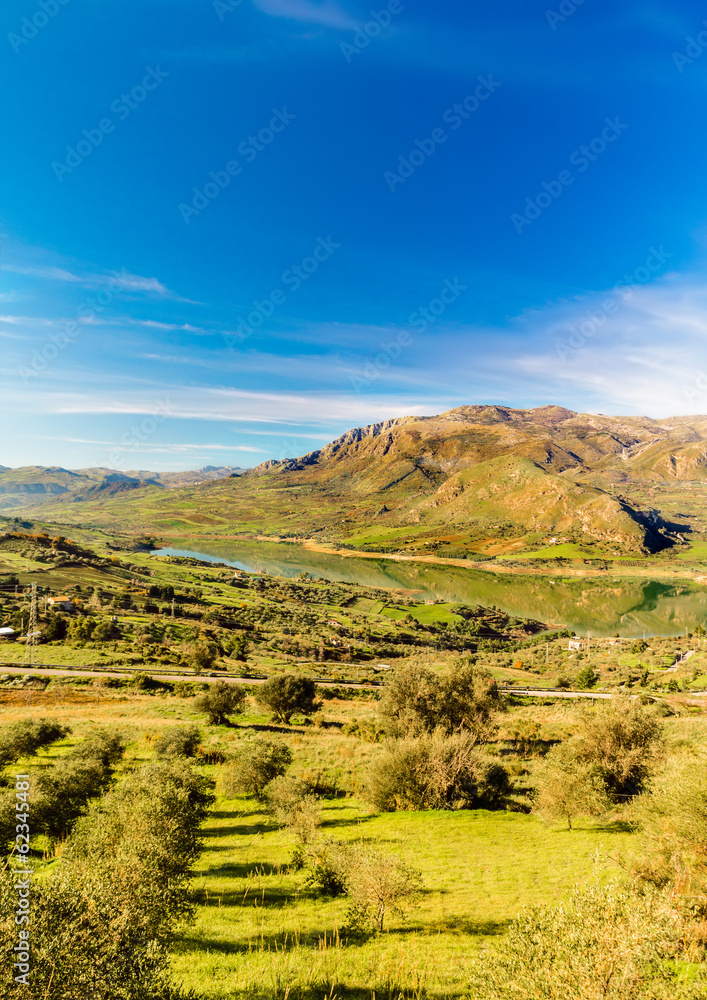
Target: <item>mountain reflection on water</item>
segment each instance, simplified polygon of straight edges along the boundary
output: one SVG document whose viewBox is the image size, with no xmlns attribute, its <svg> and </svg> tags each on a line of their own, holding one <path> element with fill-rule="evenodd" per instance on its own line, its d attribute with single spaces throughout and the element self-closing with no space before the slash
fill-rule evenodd
<svg viewBox="0 0 707 1000">
<path fill-rule="evenodd" d="M 707 622 L 707 588 L 690 581 L 663 581 L 641 578 L 580 578 L 503 574 L 453 566 L 339 555 L 315 551 L 294 543 L 230 542 L 185 539 L 182 547 L 168 547 L 157 550 L 160 555 L 188 556 L 208 561 L 221 562 L 247 571 L 293 578 L 302 572 L 333 581 L 342 581 L 380 589 L 417 591 L 420 599 L 438 599 L 472 605 L 495 606 L 510 614 L 539 620 L 596 636 L 658 634 L 673 635 Z"/>
</svg>

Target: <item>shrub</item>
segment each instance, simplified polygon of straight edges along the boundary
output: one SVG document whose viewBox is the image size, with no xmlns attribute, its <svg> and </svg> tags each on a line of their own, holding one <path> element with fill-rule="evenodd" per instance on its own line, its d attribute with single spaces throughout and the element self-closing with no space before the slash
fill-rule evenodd
<svg viewBox="0 0 707 1000">
<path fill-rule="evenodd" d="M 462 733 L 449 737 L 440 732 L 388 742 L 371 764 L 365 793 L 368 800 L 380 811 L 392 811 L 399 809 L 451 808 L 457 805 L 468 807 L 493 807 L 499 805 L 510 788 L 509 776 L 505 769 L 486 755 L 476 744 L 474 735 Z"/>
<path fill-rule="evenodd" d="M 3 728 L 0 732 L 0 769 L 5 767 L 22 757 L 35 754 L 38 750 L 46 747 L 66 737 L 71 731 L 69 727 L 62 726 L 57 720 L 46 718 L 39 718 L 20 721 Z"/>
<path fill-rule="evenodd" d="M 635 802 L 635 814 L 642 826 L 641 845 L 634 867 L 634 875 L 642 883 L 668 889 L 673 903 L 678 912 L 689 921 L 707 922 L 707 856 L 705 852 L 707 841 L 707 784 L 705 780 L 707 753 L 702 749 L 691 755 L 682 755 L 671 759 L 659 775 L 653 779 L 650 789 Z M 707 941 L 707 929 L 704 923 L 687 931 L 688 937 L 698 934 L 703 946 Z"/>
<path fill-rule="evenodd" d="M 379 710 L 394 735 L 414 735 L 440 728 L 449 733 L 465 730 L 475 733 L 478 740 L 489 740 L 494 728 L 494 714 L 504 706 L 498 686 L 488 671 L 476 665 L 467 658 L 459 658 L 446 674 L 438 675 L 415 661 L 396 669 L 384 692 Z"/>
<path fill-rule="evenodd" d="M 271 711 L 275 720 L 288 724 L 293 714 L 298 713 L 308 715 L 318 711 L 319 705 L 316 701 L 316 685 L 313 680 L 299 675 L 288 674 L 272 677 L 257 689 L 256 696 L 256 701 Z"/>
<path fill-rule="evenodd" d="M 215 725 L 228 724 L 228 716 L 242 712 L 246 699 L 246 692 L 242 686 L 230 684 L 224 681 L 218 681 L 195 700 L 195 706 L 198 711 L 206 713 L 210 724 Z"/>
<path fill-rule="evenodd" d="M 321 824 L 321 814 L 316 794 L 312 794 L 307 784 L 300 780 L 291 778 L 283 774 L 273 779 L 268 785 L 265 793 L 269 811 L 280 824 L 289 828 L 295 835 L 300 843 L 307 844 L 314 839 L 317 829 Z"/>
<path fill-rule="evenodd" d="M 595 884 L 574 890 L 567 902 L 551 908 L 526 910 L 513 924 L 495 952 L 473 962 L 469 993 L 477 1000 L 601 1000 L 697 1000 L 705 995 L 705 978 L 699 975 L 688 983 L 677 962 L 667 960 L 681 955 L 681 948 L 664 899 L 655 893 L 638 893 L 615 882 L 602 886 Z"/>
<path fill-rule="evenodd" d="M 256 737 L 251 740 L 243 742 L 234 753 L 230 764 L 226 765 L 222 772 L 220 787 L 222 794 L 227 798 L 231 798 L 240 793 L 250 793 L 262 798 L 265 787 L 276 778 L 284 774 L 291 763 L 293 758 L 292 752 L 284 742 L 263 737 Z"/>
<path fill-rule="evenodd" d="M 114 766 L 121 760 L 124 755 L 127 744 L 124 735 L 118 731 L 102 728 L 98 728 L 89 732 L 86 737 L 75 746 L 68 755 L 68 759 L 85 760 L 96 760 L 104 767 L 109 768 Z"/>
<path fill-rule="evenodd" d="M 35 827 L 45 833 L 52 844 L 64 839 L 84 812 L 90 799 L 100 796 L 107 790 L 112 778 L 112 771 L 97 759 L 73 760 L 65 758 L 53 766 L 38 773 L 34 779 L 35 791 L 32 802 L 32 815 Z"/>
<path fill-rule="evenodd" d="M 177 757 L 190 758 L 196 755 L 201 743 L 201 730 L 195 725 L 175 727 L 163 732 L 154 744 L 156 756 L 161 759 L 167 759 Z"/>
<path fill-rule="evenodd" d="M 213 642 L 202 640 L 191 643 L 188 651 L 190 660 L 192 661 L 195 671 L 198 673 L 202 671 L 211 669 L 219 654 L 219 649 Z"/>
<path fill-rule="evenodd" d="M 538 814 L 553 818 L 560 818 L 567 822 L 568 829 L 572 830 L 572 820 L 578 815 L 596 816 L 606 811 L 610 804 L 602 774 L 596 764 L 577 760 L 572 747 L 565 743 L 554 747 L 548 754 L 539 775 L 535 807 Z"/>
<path fill-rule="evenodd" d="M 207 782 L 181 761 L 146 765 L 93 806 L 68 844 L 66 855 L 45 878 L 32 884 L 32 963 L 29 987 L 14 982 L 12 949 L 17 940 L 12 901 L 16 900 L 15 877 L 6 872 L 0 876 L 0 967 L 8 1000 L 67 1000 L 80 997 L 117 1000 L 188 1000 L 166 980 L 167 948 L 180 924 L 193 913 L 189 884 L 190 870 L 200 851 L 199 829 L 212 798 Z"/>
<path fill-rule="evenodd" d="M 374 930 L 382 934 L 386 915 L 393 911 L 402 916 L 406 907 L 419 895 L 422 883 L 421 873 L 399 858 L 384 854 L 367 845 L 356 845 L 347 855 L 346 890 L 351 900 L 346 920 L 351 930 Z"/>
<path fill-rule="evenodd" d="M 351 844 L 337 841 L 331 838 L 327 838 L 308 847 L 303 859 L 307 870 L 305 881 L 308 886 L 319 890 L 322 894 L 330 896 L 338 896 L 346 893 L 349 864 L 348 860 L 351 849 Z"/>
<path fill-rule="evenodd" d="M 617 799 L 636 795 L 655 765 L 662 740 L 662 725 L 654 712 L 643 707 L 638 700 L 627 696 L 613 697 L 609 703 L 585 712 L 582 717 L 578 734 L 570 742 L 576 761 L 595 766 L 601 775 L 608 793 Z"/>
</svg>

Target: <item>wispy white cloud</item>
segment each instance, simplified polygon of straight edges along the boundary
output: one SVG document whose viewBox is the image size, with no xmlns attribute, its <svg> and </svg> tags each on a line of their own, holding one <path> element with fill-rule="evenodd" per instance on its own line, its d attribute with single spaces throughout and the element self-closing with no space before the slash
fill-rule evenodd
<svg viewBox="0 0 707 1000">
<path fill-rule="evenodd" d="M 254 0 L 254 6 L 263 12 L 272 16 L 307 23 L 312 23 L 327 27 L 342 29 L 348 29 L 355 28 L 357 23 L 345 9 L 333 0 Z"/>
<path fill-rule="evenodd" d="M 172 291 L 155 277 L 148 277 L 134 274 L 123 268 L 119 271 L 109 273 L 83 270 L 79 272 L 58 266 L 47 265 L 18 264 L 10 262 L 5 262 L 0 265 L 0 270 L 45 281 L 75 284 L 85 288 L 103 289 L 108 287 L 125 292 L 149 295 L 180 302 L 196 304 Z"/>
</svg>

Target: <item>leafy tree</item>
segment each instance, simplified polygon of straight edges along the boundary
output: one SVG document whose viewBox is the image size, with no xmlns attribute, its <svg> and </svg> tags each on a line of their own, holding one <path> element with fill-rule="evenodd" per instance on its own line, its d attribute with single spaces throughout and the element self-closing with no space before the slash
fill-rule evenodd
<svg viewBox="0 0 707 1000">
<path fill-rule="evenodd" d="M 577 735 L 569 742 L 575 759 L 582 763 L 595 766 L 603 779 L 608 794 L 620 798 L 637 794 L 656 763 L 663 739 L 661 722 L 651 710 L 643 707 L 638 700 L 626 695 L 613 698 L 607 703 L 585 712 L 582 717 Z"/>
<path fill-rule="evenodd" d="M 223 769 L 221 779 L 221 788 L 223 796 L 231 798 L 240 793 L 249 793 L 261 798 L 267 785 L 276 778 L 283 775 L 292 762 L 293 757 L 291 749 L 282 741 L 259 736 L 251 740 L 243 742 L 234 753 L 230 763 Z"/>
<path fill-rule="evenodd" d="M 190 644 L 189 651 L 189 656 L 197 673 L 211 669 L 219 654 L 219 650 L 215 643 L 204 640 L 199 640 Z"/>
<path fill-rule="evenodd" d="M 96 759 L 72 760 L 64 758 L 51 767 L 41 771 L 34 778 L 35 792 L 32 805 L 32 818 L 38 829 L 45 833 L 52 843 L 56 843 L 66 837 L 80 816 L 85 812 L 89 800 L 99 796 L 107 790 L 112 778 L 112 770 Z"/>
<path fill-rule="evenodd" d="M 577 686 L 582 689 L 589 689 L 595 687 L 599 679 L 599 674 L 592 668 L 591 664 L 587 663 L 580 672 L 577 677 Z"/>
<path fill-rule="evenodd" d="M 513 923 L 496 951 L 473 962 L 468 993 L 477 1000 L 606 1000 L 697 1000 L 704 997 L 707 980 L 700 970 L 691 981 L 674 959 L 687 957 L 663 896 L 649 891 L 640 893 L 615 881 L 605 885 L 595 883 L 574 890 L 567 902 L 553 907 L 526 910 Z"/>
<path fill-rule="evenodd" d="M 318 710 L 319 706 L 316 700 L 316 684 L 312 679 L 293 674 L 284 674 L 271 677 L 256 691 L 256 701 L 261 705 L 268 708 L 273 714 L 275 720 L 288 724 L 293 714 L 300 713 L 305 715 L 310 714 Z"/>
<path fill-rule="evenodd" d="M 46 642 L 65 639 L 67 632 L 67 620 L 62 615 L 55 613 L 51 613 L 46 622 L 41 628 L 42 632 L 41 642 Z"/>
<path fill-rule="evenodd" d="M 602 774 L 595 762 L 578 761 L 572 747 L 565 743 L 553 748 L 548 754 L 539 776 L 535 808 L 538 813 L 553 818 L 560 818 L 566 821 L 568 829 L 572 830 L 572 820 L 578 815 L 595 816 L 607 811 L 610 804 Z"/>
<path fill-rule="evenodd" d="M 5 727 L 0 732 L 0 769 L 5 767 L 22 757 L 35 754 L 39 749 L 47 747 L 64 738 L 71 732 L 70 728 L 62 725 L 56 720 L 47 718 L 23 720 Z"/>
<path fill-rule="evenodd" d="M 195 725 L 175 727 L 165 731 L 155 743 L 155 750 L 157 758 L 166 759 L 178 757 L 190 758 L 195 756 L 201 743 L 201 730 Z"/>
<path fill-rule="evenodd" d="M 312 793 L 306 783 L 283 774 L 275 778 L 267 785 L 266 794 L 268 809 L 278 823 L 289 828 L 295 835 L 301 844 L 308 844 L 314 839 L 317 829 L 321 824 L 321 813 L 317 796 Z"/>
<path fill-rule="evenodd" d="M 494 728 L 494 716 L 504 705 L 496 682 L 488 671 L 475 665 L 469 658 L 459 658 L 445 675 L 436 674 L 417 661 L 413 661 L 396 670 L 386 686 L 379 710 L 394 735 L 415 734 L 440 728 L 449 733 L 465 730 L 473 731 L 480 740 L 489 740 Z"/>
<path fill-rule="evenodd" d="M 369 770 L 365 794 L 367 798 L 377 809 L 384 811 L 452 808 L 461 805 L 468 807 L 491 807 L 499 805 L 511 787 L 508 774 L 502 766 L 486 755 L 476 743 L 475 736 L 469 733 L 459 733 L 450 737 L 439 731 L 435 733 L 388 741 L 372 762 Z"/>
<path fill-rule="evenodd" d="M 422 877 L 420 872 L 399 858 L 384 854 L 369 846 L 357 845 L 347 856 L 346 889 L 351 901 L 347 917 L 349 926 L 353 929 L 366 929 L 371 927 L 379 933 L 383 933 L 385 917 L 392 911 L 402 915 L 406 906 L 418 896 L 422 885 Z"/>
<path fill-rule="evenodd" d="M 243 662 L 247 660 L 249 648 L 249 643 L 247 637 L 244 635 L 239 635 L 228 644 L 227 649 L 228 654 L 234 659 Z"/>
<path fill-rule="evenodd" d="M 85 760 L 96 760 L 104 767 L 108 768 L 113 767 L 123 758 L 127 744 L 124 736 L 121 732 L 104 728 L 96 728 L 88 733 L 86 737 L 75 746 L 69 754 L 68 759 Z"/>
<path fill-rule="evenodd" d="M 0 967 L 6 1000 L 69 1000 L 75 998 L 123 1000 L 188 1000 L 187 996 L 167 979 L 168 948 L 178 928 L 194 913 L 189 888 L 190 870 L 200 851 L 199 828 L 213 799 L 207 781 L 180 761 L 150 764 L 136 771 L 99 802 L 95 802 L 67 845 L 66 852 L 48 876 L 32 886 L 32 963 L 28 986 L 15 983 L 12 962 L 18 932 L 14 922 L 15 877 L 7 872 L 0 875 Z"/>
<path fill-rule="evenodd" d="M 224 681 L 220 681 L 210 686 L 208 690 L 196 698 L 194 705 L 198 711 L 206 713 L 211 725 L 221 725 L 228 724 L 228 716 L 242 712 L 246 699 L 246 692 L 241 685 L 229 684 Z"/>
</svg>

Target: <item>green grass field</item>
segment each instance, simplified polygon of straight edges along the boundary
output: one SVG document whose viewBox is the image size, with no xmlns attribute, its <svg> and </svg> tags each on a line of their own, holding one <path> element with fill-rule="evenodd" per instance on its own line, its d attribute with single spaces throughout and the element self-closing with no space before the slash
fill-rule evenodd
<svg viewBox="0 0 707 1000">
<path fill-rule="evenodd" d="M 334 800 L 325 804 L 323 834 L 342 839 L 373 841 L 385 851 L 400 855 L 423 872 L 423 896 L 404 921 L 394 916 L 382 936 L 363 941 L 349 941 L 339 935 L 347 914 L 345 900 L 318 896 L 304 885 L 303 876 L 289 867 L 294 841 L 291 835 L 275 828 L 257 804 L 244 798 L 234 801 L 219 799 L 206 826 L 206 847 L 195 882 L 201 900 L 197 920 L 181 939 L 172 964 L 175 978 L 215 1000 L 236 995 L 263 998 L 349 998 L 353 1000 L 397 1000 L 399 996 L 449 998 L 464 995 L 468 964 L 493 943 L 524 906 L 559 901 L 573 883 L 593 877 L 596 852 L 606 857 L 631 848 L 631 834 L 609 827 L 586 825 L 570 832 L 546 826 L 532 816 L 515 813 L 478 811 L 405 813 L 372 815 L 355 800 Z"/>
</svg>

